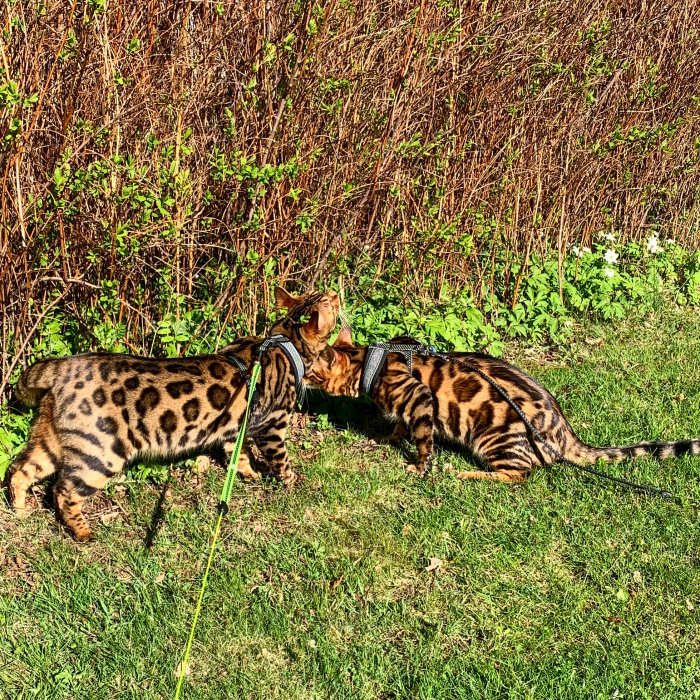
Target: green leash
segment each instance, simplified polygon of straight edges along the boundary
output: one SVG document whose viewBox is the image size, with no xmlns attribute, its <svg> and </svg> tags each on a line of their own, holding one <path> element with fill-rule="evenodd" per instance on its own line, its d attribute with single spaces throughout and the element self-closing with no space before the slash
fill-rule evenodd
<svg viewBox="0 0 700 700">
<path fill-rule="evenodd" d="M 219 516 L 216 523 L 206 566 L 185 651 L 181 663 L 178 681 L 175 692 L 174 700 L 178 700 L 183 682 L 198 620 L 201 610 L 203 598 L 214 553 L 218 538 L 223 517 L 228 511 L 228 504 L 230 499 L 239 459 L 243 445 L 249 412 L 261 367 L 258 360 L 253 366 L 247 403 L 232 455 L 228 466 L 219 506 Z"/>
</svg>

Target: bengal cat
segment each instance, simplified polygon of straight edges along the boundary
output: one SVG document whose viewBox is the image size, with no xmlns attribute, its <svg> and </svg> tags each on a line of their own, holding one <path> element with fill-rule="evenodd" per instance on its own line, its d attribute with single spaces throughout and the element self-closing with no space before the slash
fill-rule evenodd
<svg viewBox="0 0 700 700">
<path fill-rule="evenodd" d="M 93 536 L 80 508 L 84 500 L 102 488 L 129 463 L 139 458 L 168 458 L 221 445 L 230 453 L 244 414 L 248 394 L 243 374 L 227 354 L 234 354 L 250 374 L 263 338 L 248 337 L 238 340 L 216 354 L 174 359 L 96 353 L 39 361 L 23 372 L 15 389 L 18 398 L 28 406 L 39 405 L 38 415 L 26 446 L 7 472 L 15 512 L 21 515 L 27 513 L 26 494 L 31 485 L 56 472 L 54 491 L 58 514 L 80 542 Z M 247 437 L 257 445 L 274 475 L 287 486 L 293 486 L 299 477 L 291 468 L 285 442 L 286 432 L 296 400 L 295 376 L 288 358 L 280 348 L 272 348 L 262 355 L 257 398 L 249 418 Z M 283 334 L 292 341 L 308 368 L 326 345 L 335 326 L 340 304 L 336 292 L 295 298 L 281 289 L 276 290 L 278 309 L 287 308 L 290 312 L 274 325 L 270 334 Z M 242 454 L 239 469 L 243 475 L 254 476 L 247 454 Z"/>
<path fill-rule="evenodd" d="M 514 410 L 487 381 L 454 361 L 448 361 L 432 356 L 413 355 L 411 373 L 402 354 L 389 352 L 372 390 L 371 397 L 385 414 L 398 420 L 389 441 L 398 441 L 407 435 L 407 427 L 415 440 L 418 456 L 417 466 L 407 466 L 407 472 L 426 475 L 433 457 L 433 433 L 466 445 L 488 471 L 472 470 L 459 473 L 458 478 L 516 482 L 524 481 L 534 467 L 553 463 L 556 459 L 531 433 Z M 624 447 L 593 447 L 582 442 L 575 434 L 554 397 L 534 379 L 507 362 L 484 354 L 448 352 L 450 360 L 460 360 L 481 370 L 505 390 L 545 439 L 566 458 L 575 462 L 618 461 L 628 457 L 651 455 L 661 458 L 700 453 L 700 439 L 671 442 L 646 442 Z M 307 374 L 307 381 L 333 395 L 358 396 L 366 347 L 354 347 L 350 330 L 345 326 L 332 346 L 327 347 Z M 394 338 L 391 343 L 418 344 L 413 338 Z"/>
</svg>

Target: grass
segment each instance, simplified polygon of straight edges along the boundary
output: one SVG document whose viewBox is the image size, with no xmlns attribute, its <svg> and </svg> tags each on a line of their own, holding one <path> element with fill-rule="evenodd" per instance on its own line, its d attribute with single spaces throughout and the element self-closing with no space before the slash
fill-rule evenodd
<svg viewBox="0 0 700 700">
<path fill-rule="evenodd" d="M 292 448 L 294 461 L 308 478 L 298 490 L 288 494 L 274 484 L 236 485 L 196 636 L 184 698 L 700 698 L 700 585 L 698 550 L 699 458 L 687 457 L 662 463 L 645 459 L 609 468 L 612 473 L 667 487 L 680 496 L 679 506 L 572 473 L 565 466 L 537 471 L 524 487 L 457 481 L 449 467 L 462 468 L 466 458 L 446 448 L 439 452 L 433 476 L 422 481 L 404 475 L 402 451 L 374 442 L 387 428 L 367 406 L 319 399 L 313 405 L 319 414 L 298 428 Z M 222 477 L 220 469 L 200 475 L 177 467 L 167 486 L 126 481 L 92 503 L 98 540 L 85 546 L 72 541 L 44 508 L 20 523 L 5 507 L 0 513 L 0 698 L 172 698 L 175 675 L 193 611 Z M 643 439 L 680 439 L 700 434 L 700 314 L 673 309 L 613 326 L 587 328 L 587 336 L 557 351 L 513 350 L 510 357 L 553 390 L 580 436 L 595 444 L 629 443 Z M 162 494 L 165 514 L 149 550 L 143 543 Z M 443 563 L 434 571 L 426 570 L 435 557 Z"/>
</svg>

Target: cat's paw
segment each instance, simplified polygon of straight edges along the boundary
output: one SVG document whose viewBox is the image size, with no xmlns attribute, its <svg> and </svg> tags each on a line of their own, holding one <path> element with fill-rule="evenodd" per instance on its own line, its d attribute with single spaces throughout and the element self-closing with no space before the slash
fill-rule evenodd
<svg viewBox="0 0 700 700">
<path fill-rule="evenodd" d="M 198 474 L 203 475 L 205 472 L 214 467 L 217 466 L 217 462 L 211 456 L 204 454 L 197 456 L 195 460 L 195 466 Z"/>
<path fill-rule="evenodd" d="M 289 474 L 281 478 L 282 482 L 287 489 L 291 489 L 299 485 L 306 478 L 304 475 L 294 472 L 290 472 Z"/>
<path fill-rule="evenodd" d="M 10 484 L 9 492 L 10 500 L 14 513 L 18 519 L 23 519 L 27 517 L 31 511 L 28 501 L 27 493 L 23 490 L 13 488 Z"/>
<path fill-rule="evenodd" d="M 478 478 L 477 472 L 473 471 L 462 471 L 455 474 L 456 478 L 463 480 L 468 480 Z"/>
<path fill-rule="evenodd" d="M 78 530 L 74 530 L 73 534 L 76 541 L 81 542 L 88 542 L 94 538 L 94 533 L 88 528 Z"/>
<path fill-rule="evenodd" d="M 239 476 L 245 480 L 252 481 L 259 481 L 261 478 L 261 474 L 257 472 L 249 465 L 243 465 L 239 464 L 237 471 Z"/>
<path fill-rule="evenodd" d="M 414 475 L 421 478 L 425 478 L 428 474 L 430 470 L 428 465 L 422 465 L 407 464 L 405 468 L 406 473 L 409 474 Z"/>
</svg>

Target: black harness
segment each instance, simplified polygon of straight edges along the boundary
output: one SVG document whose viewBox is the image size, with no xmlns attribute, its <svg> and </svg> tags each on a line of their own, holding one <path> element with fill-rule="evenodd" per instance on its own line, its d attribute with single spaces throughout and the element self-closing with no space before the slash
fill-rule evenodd
<svg viewBox="0 0 700 700">
<path fill-rule="evenodd" d="M 476 373 L 496 390 L 516 413 L 534 437 L 542 443 L 546 450 L 555 457 L 557 461 L 589 474 L 596 476 L 642 491 L 668 499 L 674 498 L 673 494 L 663 489 L 647 485 L 638 484 L 622 478 L 616 477 L 569 460 L 547 441 L 527 417 L 521 408 L 495 380 L 477 367 L 457 358 L 437 352 L 434 346 L 423 344 L 397 344 L 378 343 L 368 346 L 360 380 L 360 390 L 371 396 L 380 372 L 385 363 L 389 352 L 396 352 L 404 355 L 410 373 L 412 369 L 412 358 L 414 354 L 424 357 L 435 357 L 446 362 L 455 362 L 468 371 Z"/>
<path fill-rule="evenodd" d="M 304 373 L 304 365 L 301 356 L 291 341 L 286 337 L 282 335 L 274 335 L 263 340 L 258 349 L 258 361 L 265 352 L 271 348 L 277 347 L 282 350 L 289 362 L 294 375 L 295 385 L 295 389 L 298 395 L 302 384 Z M 242 376 L 246 384 L 248 395 L 250 392 L 251 379 L 245 364 L 237 355 L 230 351 L 222 353 L 223 357 L 236 367 Z M 256 387 L 253 397 L 253 402 L 251 406 L 251 412 L 257 403 L 258 393 Z"/>
</svg>

